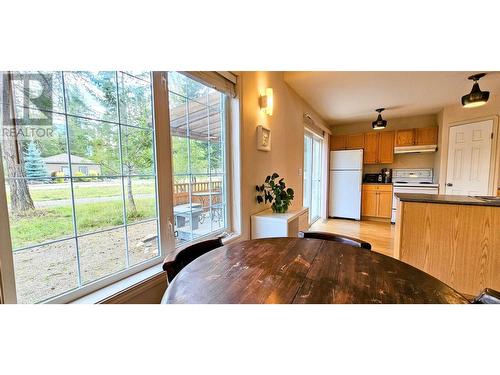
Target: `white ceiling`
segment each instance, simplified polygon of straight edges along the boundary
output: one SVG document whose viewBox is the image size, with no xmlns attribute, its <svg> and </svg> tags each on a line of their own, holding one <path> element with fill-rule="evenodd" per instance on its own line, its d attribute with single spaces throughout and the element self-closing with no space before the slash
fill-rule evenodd
<svg viewBox="0 0 500 375">
<path fill-rule="evenodd" d="M 438 113 L 445 106 L 459 104 L 462 96 L 471 91 L 472 83 L 466 77 L 479 72 L 344 72 L 285 72 L 285 81 L 305 100 L 330 124 L 337 124 L 369 120 L 374 120 L 376 116 L 375 109 L 381 107 L 387 108 L 382 117 L 389 119 L 424 114 Z M 496 95 L 500 95 L 500 72 L 490 72 L 480 80 L 480 86 L 483 91 L 490 91 L 490 99 Z"/>
</svg>

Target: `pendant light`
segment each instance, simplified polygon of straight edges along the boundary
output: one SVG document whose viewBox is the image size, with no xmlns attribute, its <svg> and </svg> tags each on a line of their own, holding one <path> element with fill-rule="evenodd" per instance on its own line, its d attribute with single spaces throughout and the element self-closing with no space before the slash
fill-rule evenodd
<svg viewBox="0 0 500 375">
<path fill-rule="evenodd" d="M 382 119 L 381 112 L 382 112 L 386 109 L 384 108 L 379 108 L 374 111 L 378 112 L 378 116 L 376 120 L 372 122 L 372 127 L 374 130 L 378 130 L 383 129 L 387 126 L 387 121 Z"/>
<path fill-rule="evenodd" d="M 489 92 L 480 90 L 478 82 L 480 78 L 484 77 L 487 73 L 479 73 L 468 77 L 468 79 L 474 81 L 472 89 L 470 93 L 462 97 L 461 101 L 464 108 L 469 108 L 478 107 L 484 105 L 488 101 L 489 97 Z"/>
</svg>

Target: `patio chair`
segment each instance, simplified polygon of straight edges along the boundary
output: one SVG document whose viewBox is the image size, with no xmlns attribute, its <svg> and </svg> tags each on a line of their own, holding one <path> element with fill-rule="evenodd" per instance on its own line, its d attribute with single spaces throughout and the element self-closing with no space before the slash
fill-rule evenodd
<svg viewBox="0 0 500 375">
<path fill-rule="evenodd" d="M 349 245 L 354 247 L 361 248 L 368 250 L 371 250 L 371 244 L 362 240 L 352 237 L 332 233 L 324 232 L 313 232 L 315 231 L 304 232 L 300 231 L 298 236 L 301 238 L 307 238 L 318 239 L 337 242 Z"/>
</svg>

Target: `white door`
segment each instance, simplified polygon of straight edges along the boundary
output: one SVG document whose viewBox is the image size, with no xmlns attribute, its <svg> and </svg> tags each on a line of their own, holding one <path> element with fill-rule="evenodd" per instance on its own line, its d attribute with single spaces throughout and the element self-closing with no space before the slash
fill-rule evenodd
<svg viewBox="0 0 500 375">
<path fill-rule="evenodd" d="M 488 191 L 490 178 L 490 165 L 492 141 L 492 136 L 493 120 L 472 123 L 450 127 L 446 186 L 445 193 L 453 195 L 488 195 Z"/>
</svg>

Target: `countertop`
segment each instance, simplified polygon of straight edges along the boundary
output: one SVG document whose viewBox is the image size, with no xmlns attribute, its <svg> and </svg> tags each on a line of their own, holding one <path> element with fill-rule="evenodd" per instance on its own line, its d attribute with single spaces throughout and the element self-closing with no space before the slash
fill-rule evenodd
<svg viewBox="0 0 500 375">
<path fill-rule="evenodd" d="M 500 198 L 492 201 L 482 199 L 477 197 L 473 197 L 456 195 L 439 195 L 423 194 L 401 193 L 396 193 L 395 196 L 404 202 L 414 202 L 429 203 L 446 204 L 469 205 L 485 206 L 489 206 L 500 207 Z"/>
<path fill-rule="evenodd" d="M 374 182 L 362 182 L 363 185 L 392 185 L 392 183 L 375 182 Z"/>
</svg>

